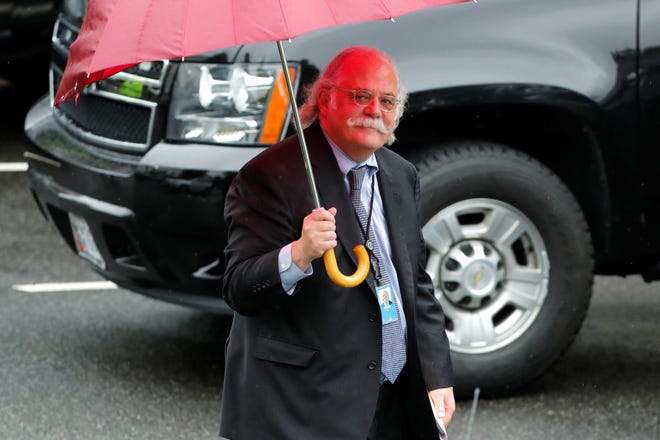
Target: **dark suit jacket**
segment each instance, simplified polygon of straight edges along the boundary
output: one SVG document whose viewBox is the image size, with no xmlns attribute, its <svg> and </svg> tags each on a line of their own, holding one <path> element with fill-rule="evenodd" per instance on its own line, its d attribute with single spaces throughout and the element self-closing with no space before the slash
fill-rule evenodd
<svg viewBox="0 0 660 440">
<path fill-rule="evenodd" d="M 236 311 L 226 350 L 226 366 L 221 418 L 221 435 L 234 440 L 277 439 L 365 439 L 373 417 L 379 386 L 381 355 L 381 320 L 372 277 L 354 289 L 341 288 L 329 281 L 321 258 L 313 263 L 313 275 L 299 282 L 292 297 L 282 289 L 278 267 L 278 254 L 282 246 L 299 238 L 303 219 L 313 208 L 297 137 L 293 136 L 266 150 L 243 167 L 228 193 L 225 208 L 225 218 L 229 228 L 223 295 L 228 304 Z M 426 390 L 450 386 L 453 380 L 442 311 L 433 294 L 432 282 L 424 270 L 425 250 L 419 226 L 419 185 L 414 167 L 392 151 L 382 147 L 376 154 L 379 167 L 378 177 L 408 326 L 408 361 L 405 376 L 396 381 L 406 392 L 406 404 L 416 431 L 411 438 L 437 438 Z M 322 206 L 338 208 L 336 219 L 339 246 L 335 249 L 340 269 L 347 274 L 355 271 L 354 246 L 363 242 L 343 180 L 334 156 L 319 126 L 317 122 L 305 131 Z"/>
</svg>

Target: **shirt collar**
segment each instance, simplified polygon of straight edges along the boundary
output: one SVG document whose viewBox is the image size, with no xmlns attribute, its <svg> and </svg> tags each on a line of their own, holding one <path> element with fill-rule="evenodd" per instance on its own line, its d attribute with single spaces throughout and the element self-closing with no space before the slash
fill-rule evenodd
<svg viewBox="0 0 660 440">
<path fill-rule="evenodd" d="M 375 174 L 378 170 L 378 164 L 374 153 L 366 161 L 358 163 L 353 160 L 322 130 L 325 137 L 331 148 L 341 172 L 342 172 L 345 177 L 351 169 L 358 168 L 362 166 L 368 166 L 368 175 L 371 176 Z"/>
</svg>

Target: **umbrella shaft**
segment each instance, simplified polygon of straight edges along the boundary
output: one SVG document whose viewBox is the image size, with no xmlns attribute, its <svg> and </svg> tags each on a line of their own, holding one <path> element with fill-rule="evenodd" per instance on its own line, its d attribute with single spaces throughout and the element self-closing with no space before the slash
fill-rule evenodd
<svg viewBox="0 0 660 440">
<path fill-rule="evenodd" d="M 277 45 L 288 91 L 290 104 L 293 116 L 305 167 L 311 194 L 315 208 L 320 208 L 321 206 L 316 186 L 310 159 L 296 102 L 285 54 L 282 43 L 279 39 Z"/>
</svg>

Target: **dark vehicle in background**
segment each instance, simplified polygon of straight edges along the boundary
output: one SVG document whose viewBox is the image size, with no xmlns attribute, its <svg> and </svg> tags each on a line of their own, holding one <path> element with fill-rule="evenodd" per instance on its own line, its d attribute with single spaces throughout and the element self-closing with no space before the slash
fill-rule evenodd
<svg viewBox="0 0 660 440">
<path fill-rule="evenodd" d="M 428 247 L 428 268 L 447 316 L 447 329 L 457 376 L 457 391 L 463 395 L 478 385 L 487 394 L 505 393 L 526 383 L 547 369 L 565 350 L 577 334 L 588 308 L 594 274 L 642 274 L 647 281 L 658 279 L 660 267 L 660 101 L 660 0 L 487 0 L 432 9 L 400 17 L 396 22 L 367 23 L 317 31 L 285 45 L 299 93 L 341 48 L 359 44 L 379 47 L 393 56 L 411 97 L 393 148 L 416 165 L 421 175 L 423 231 Z M 225 191 L 240 166 L 264 148 L 293 132 L 280 98 L 279 59 L 274 43 L 234 47 L 186 59 L 143 63 L 87 89 L 78 102 L 51 107 L 52 96 L 66 62 L 68 48 L 80 28 L 84 7 L 60 13 L 53 36 L 50 95 L 35 103 L 24 124 L 32 144 L 26 153 L 33 192 L 42 211 L 73 251 L 86 258 L 101 275 L 130 290 L 172 302 L 226 313 L 220 294 L 225 236 L 222 214 Z"/>
<path fill-rule="evenodd" d="M 48 71 L 50 56 L 53 25 L 62 2 L 61 0 L 0 0 L 0 76 L 14 84 L 22 87 L 31 86 L 38 89 L 39 95 L 48 89 Z"/>
</svg>

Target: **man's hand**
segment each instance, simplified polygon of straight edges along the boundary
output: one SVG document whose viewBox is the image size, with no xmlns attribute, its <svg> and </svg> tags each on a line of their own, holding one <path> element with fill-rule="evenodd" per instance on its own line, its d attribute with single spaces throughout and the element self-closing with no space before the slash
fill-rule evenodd
<svg viewBox="0 0 660 440">
<path fill-rule="evenodd" d="M 338 211 L 333 207 L 327 210 L 323 208 L 319 208 L 314 210 L 304 218 L 301 237 L 292 244 L 292 260 L 303 272 L 310 265 L 312 261 L 322 256 L 326 250 L 334 248 L 337 244 L 336 237 L 335 215 Z"/>
<path fill-rule="evenodd" d="M 438 416 L 443 419 L 445 426 L 448 426 L 455 410 L 455 402 L 453 388 L 440 388 L 429 391 L 429 396 L 432 403 Z"/>
</svg>

